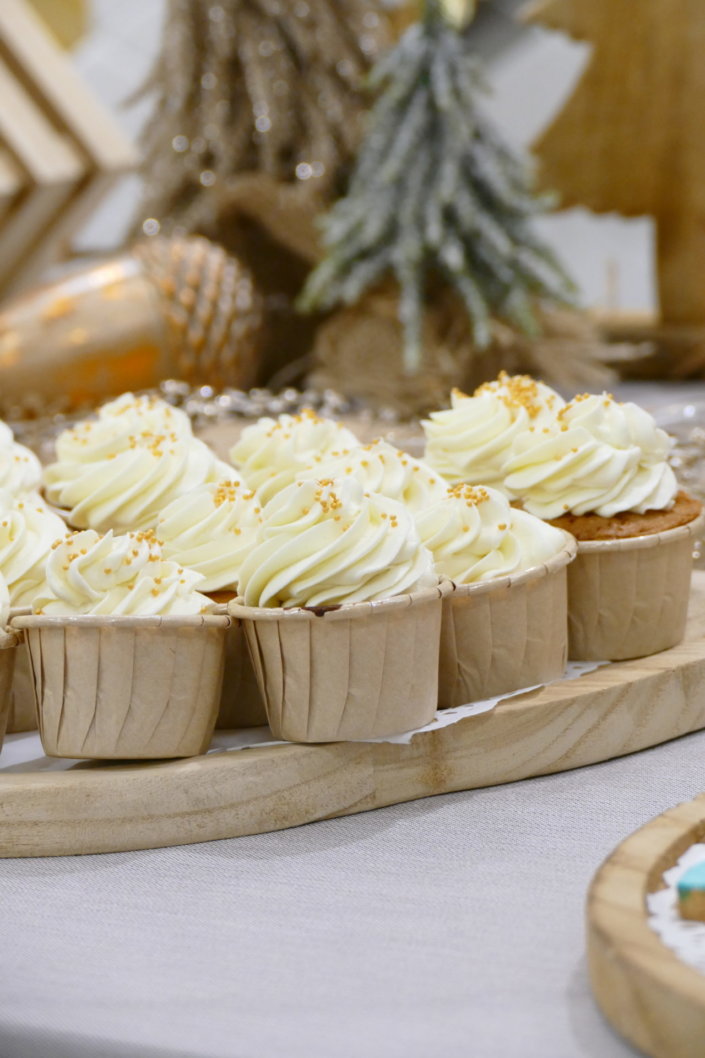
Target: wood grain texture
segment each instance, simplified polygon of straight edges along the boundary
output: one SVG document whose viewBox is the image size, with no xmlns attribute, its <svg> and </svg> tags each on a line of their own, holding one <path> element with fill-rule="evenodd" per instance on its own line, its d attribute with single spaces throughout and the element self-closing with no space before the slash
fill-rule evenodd
<svg viewBox="0 0 705 1058">
<path fill-rule="evenodd" d="M 705 794 L 656 818 L 624 841 L 600 868 L 590 888 L 587 910 L 588 957 L 592 988 L 603 1013 L 619 1032 L 651 1058 L 702 1058 L 705 1048 L 705 977 L 678 959 L 647 924 L 646 895 L 662 887 L 662 876 L 692 844 L 705 839 Z"/>
<path fill-rule="evenodd" d="M 478 788 L 576 768 L 646 748 L 705 727 L 705 573 L 695 573 L 686 642 L 668 651 L 637 661 L 610 665 L 574 681 L 562 682 L 500 703 L 494 711 L 415 737 L 410 744 L 343 743 L 321 746 L 276 746 L 155 764 L 116 765 L 82 764 L 66 772 L 0 774 L 0 857 L 58 855 L 142 849 L 261 833 L 448 792 Z"/>
</svg>

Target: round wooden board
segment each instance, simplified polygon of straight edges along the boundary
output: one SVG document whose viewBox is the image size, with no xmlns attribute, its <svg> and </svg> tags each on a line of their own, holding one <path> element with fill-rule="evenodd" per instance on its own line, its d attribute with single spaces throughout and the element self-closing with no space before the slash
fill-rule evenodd
<svg viewBox="0 0 705 1058">
<path fill-rule="evenodd" d="M 461 720 L 442 729 L 416 734 L 410 743 L 342 743 L 315 746 L 277 745 L 176 761 L 125 765 L 83 763 L 65 771 L 12 773 L 0 771 L 0 857 L 79 854 L 152 848 L 261 833 L 448 792 L 478 788 L 576 768 L 646 748 L 705 727 L 705 572 L 694 575 L 687 639 L 676 648 L 648 658 L 606 666 L 580 678 L 561 682 L 502 702 L 491 712 Z"/>
<path fill-rule="evenodd" d="M 663 875 L 692 844 L 705 840 L 705 793 L 690 802 L 682 804 L 657 817 L 625 840 L 599 869 L 589 891 L 587 912 L 588 958 L 592 989 L 604 1014 L 618 1032 L 651 1058 L 701 1058 L 705 1052 L 705 976 L 681 961 L 648 925 L 646 895 L 663 887 Z"/>
</svg>

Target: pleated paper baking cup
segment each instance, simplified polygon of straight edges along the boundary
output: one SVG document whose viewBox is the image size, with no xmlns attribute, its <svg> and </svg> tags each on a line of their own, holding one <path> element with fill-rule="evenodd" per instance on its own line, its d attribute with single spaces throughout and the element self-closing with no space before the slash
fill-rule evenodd
<svg viewBox="0 0 705 1058">
<path fill-rule="evenodd" d="M 616 540 L 579 542 L 577 557 L 568 570 L 569 614 L 569 657 L 574 660 L 625 660 L 650 655 L 677 645 L 684 637 L 692 571 L 694 538 L 703 526 L 703 515 L 686 524 L 660 533 Z"/>
<path fill-rule="evenodd" d="M 473 584 L 455 586 L 455 590 L 444 599 L 441 635 L 439 681 L 439 709 L 455 707 L 561 678 L 565 670 L 568 638 L 566 568 L 576 555 L 577 543 L 566 534 L 566 545 L 548 562 L 519 573 Z"/>
<path fill-rule="evenodd" d="M 36 703 L 27 647 L 24 642 L 20 642 L 17 650 L 12 685 L 10 706 L 6 734 L 33 731 L 37 729 Z M 31 613 L 31 607 L 10 609 L 10 622 L 13 618 Z"/>
<path fill-rule="evenodd" d="M 17 655 L 17 647 L 21 637 L 13 631 L 1 631 L 0 636 L 0 749 L 1 749 L 9 718 L 12 696 L 12 686 L 14 669 Z"/>
<path fill-rule="evenodd" d="M 215 727 L 219 729 L 233 729 L 267 725 L 267 716 L 263 698 L 257 681 L 243 628 L 239 622 L 233 620 L 227 634 L 223 684 L 221 698 Z M 227 613 L 227 604 L 217 607 L 216 612 Z"/>
<path fill-rule="evenodd" d="M 436 587 L 376 602 L 357 603 L 315 612 L 307 609 L 249 608 L 236 602 L 229 605 L 230 615 L 242 623 L 274 737 L 296 742 L 310 743 L 365 739 L 395 735 L 426 725 L 433 717 L 437 707 L 438 668 L 442 599 L 453 587 L 446 580 Z"/>
<path fill-rule="evenodd" d="M 220 701 L 227 631 L 230 622 L 227 616 L 209 614 L 189 616 L 56 616 L 34 615 L 15 618 L 12 627 L 24 629 L 37 703 L 40 736 L 46 754 L 59 757 L 109 759 L 150 759 L 184 757 L 200 754 L 209 746 Z"/>
</svg>

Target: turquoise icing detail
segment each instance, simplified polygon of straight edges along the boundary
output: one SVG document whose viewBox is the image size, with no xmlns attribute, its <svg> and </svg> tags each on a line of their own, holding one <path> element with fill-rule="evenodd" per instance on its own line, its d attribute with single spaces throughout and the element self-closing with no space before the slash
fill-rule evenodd
<svg viewBox="0 0 705 1058">
<path fill-rule="evenodd" d="M 705 860 L 687 870 L 677 883 L 677 887 L 679 898 L 690 894 L 696 891 L 705 891 Z"/>
</svg>

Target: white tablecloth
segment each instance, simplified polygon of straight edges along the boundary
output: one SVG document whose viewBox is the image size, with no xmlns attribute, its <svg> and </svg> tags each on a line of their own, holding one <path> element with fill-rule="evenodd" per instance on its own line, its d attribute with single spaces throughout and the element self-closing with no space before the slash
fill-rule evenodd
<svg viewBox="0 0 705 1058">
<path fill-rule="evenodd" d="M 649 818 L 705 789 L 705 734 L 696 734 L 656 749 L 592 768 L 497 788 L 451 795 L 279 833 L 168 850 L 76 858 L 0 861 L 0 1058 L 114 1058 L 433 1058 L 623 1058 L 634 1053 L 603 1022 L 591 998 L 586 975 L 583 926 L 585 892 L 594 871 L 616 843 Z"/>
</svg>

